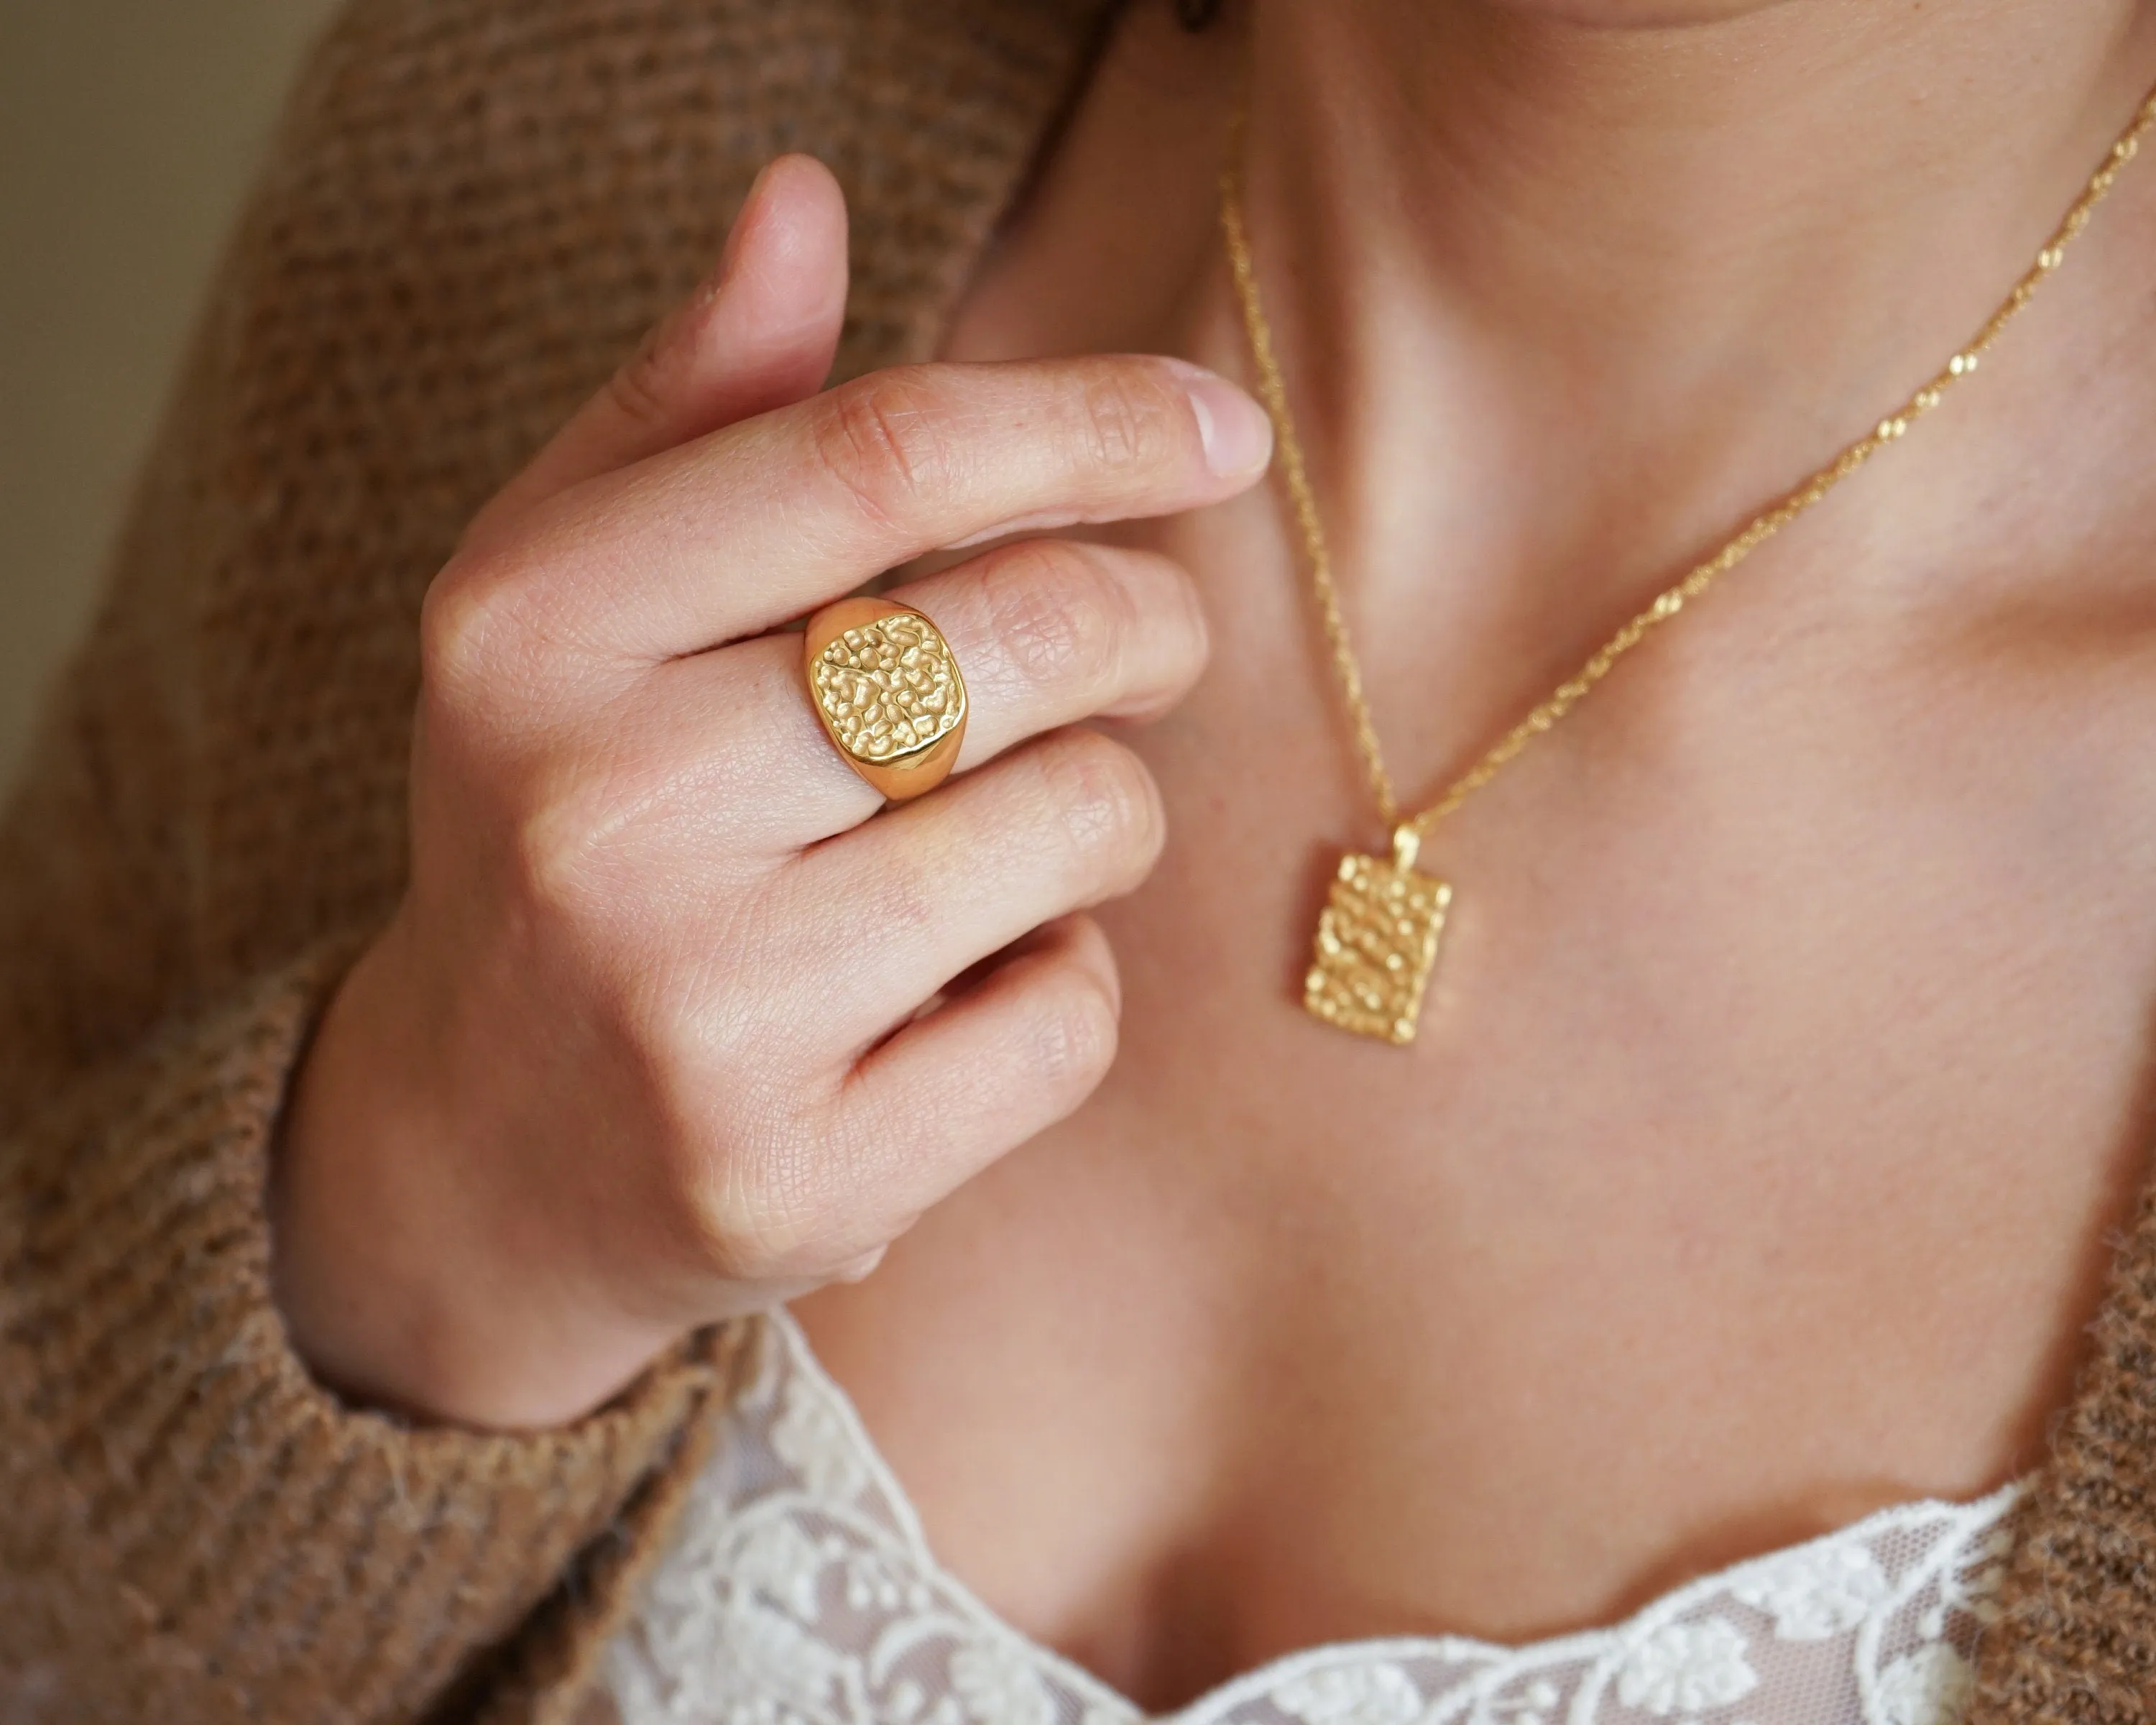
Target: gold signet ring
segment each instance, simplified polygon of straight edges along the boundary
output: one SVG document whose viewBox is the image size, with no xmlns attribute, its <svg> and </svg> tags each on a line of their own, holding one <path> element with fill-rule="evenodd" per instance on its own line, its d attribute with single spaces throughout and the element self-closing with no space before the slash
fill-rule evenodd
<svg viewBox="0 0 2156 1725">
<path fill-rule="evenodd" d="M 878 597 L 842 599 L 813 615 L 806 625 L 803 665 L 813 706 L 839 753 L 860 776 L 891 800 L 905 800 L 930 791 L 947 775 L 962 745 L 968 712 L 964 683 L 949 645 L 933 623 L 917 611 Z"/>
</svg>

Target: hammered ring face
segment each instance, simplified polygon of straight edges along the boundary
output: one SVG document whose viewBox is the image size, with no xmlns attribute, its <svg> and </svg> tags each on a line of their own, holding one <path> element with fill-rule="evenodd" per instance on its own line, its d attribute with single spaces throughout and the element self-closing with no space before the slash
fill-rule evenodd
<svg viewBox="0 0 2156 1725">
<path fill-rule="evenodd" d="M 955 664 L 940 633 L 917 613 L 901 612 L 847 630 L 827 646 L 818 659 L 814 675 L 816 699 L 840 747 L 855 759 L 880 763 L 933 744 L 956 726 L 963 702 Z"/>
<path fill-rule="evenodd" d="M 810 620 L 804 645 L 804 669 L 810 696 L 824 729 L 848 764 L 886 796 L 898 800 L 925 792 L 947 775 L 963 732 L 966 713 L 965 685 L 948 644 L 932 622 L 919 613 L 882 600 L 855 598 L 828 608 Z"/>
</svg>

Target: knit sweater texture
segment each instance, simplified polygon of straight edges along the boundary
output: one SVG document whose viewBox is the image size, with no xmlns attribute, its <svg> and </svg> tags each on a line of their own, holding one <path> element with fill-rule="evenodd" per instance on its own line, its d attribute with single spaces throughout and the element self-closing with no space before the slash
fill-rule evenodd
<svg viewBox="0 0 2156 1725">
<path fill-rule="evenodd" d="M 264 1174 L 282 1101 L 326 993 L 396 901 L 405 868 L 404 793 L 420 596 L 465 521 L 710 265 L 757 167 L 779 151 L 808 150 L 836 169 L 854 208 L 854 282 L 841 373 L 927 355 L 985 241 L 1086 72 L 1104 0 L 355 0 L 315 52 L 221 276 L 138 495 L 93 633 L 57 691 L 0 837 L 0 1720 L 13 1721 L 563 1721 L 665 1538 L 728 1382 L 724 1333 L 691 1337 L 610 1406 L 566 1430 L 515 1436 L 417 1428 L 339 1403 L 295 1359 L 269 1294 Z M 2118 1258 L 2079 1386 L 2022 1511 L 2002 1619 L 1984 1642 L 1975 1725 L 2156 1717 L 2156 1208 L 2145 1202 Z"/>
</svg>

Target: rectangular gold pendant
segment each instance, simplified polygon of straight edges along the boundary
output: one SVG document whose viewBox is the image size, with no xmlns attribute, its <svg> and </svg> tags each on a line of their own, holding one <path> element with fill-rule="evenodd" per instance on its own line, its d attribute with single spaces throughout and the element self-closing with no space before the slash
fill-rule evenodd
<svg viewBox="0 0 2156 1725">
<path fill-rule="evenodd" d="M 1310 1014 L 1344 1029 L 1404 1045 L 1413 1042 L 1427 981 L 1435 965 L 1450 895 L 1450 885 L 1414 869 L 1411 855 L 1389 860 L 1353 852 L 1342 857 L 1317 930 L 1312 962 L 1306 977 L 1304 1005 Z"/>
</svg>

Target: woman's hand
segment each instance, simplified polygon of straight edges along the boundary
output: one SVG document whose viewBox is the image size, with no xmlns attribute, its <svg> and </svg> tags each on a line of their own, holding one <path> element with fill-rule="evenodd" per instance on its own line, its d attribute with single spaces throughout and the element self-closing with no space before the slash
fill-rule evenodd
<svg viewBox="0 0 2156 1725">
<path fill-rule="evenodd" d="M 404 901 L 337 994 L 300 1076 L 272 1187 L 277 1291 L 298 1348 L 326 1378 L 352 1393 L 433 1417 L 505 1428 L 563 1421 L 603 1402 L 684 1330 L 865 1271 L 928 1205 L 1079 1104 L 1103 1076 L 1116 1041 L 1115 963 L 1085 908 L 1138 884 L 1163 836 L 1158 791 L 1133 754 L 1075 721 L 1158 714 L 1187 690 L 1205 659 L 1205 630 L 1189 578 L 1158 555 L 1049 539 L 1005 545 L 896 591 L 944 630 L 968 684 L 971 716 L 957 777 L 932 796 L 886 813 L 823 735 L 800 680 L 798 636 L 766 632 L 929 550 L 1031 529 L 1179 511 L 1224 500 L 1258 478 L 1270 448 L 1263 413 L 1236 389 L 1174 361 L 1123 357 L 888 371 L 822 394 L 845 298 L 844 208 L 834 182 L 811 161 L 787 157 L 767 171 L 741 215 L 716 276 L 483 512 L 427 596 L 411 792 L 412 871 Z"/>
</svg>

